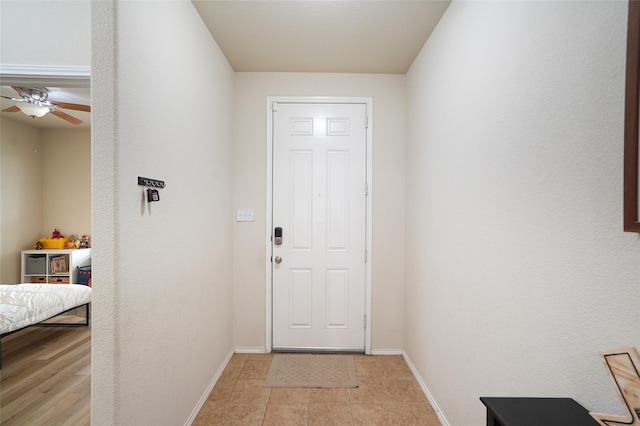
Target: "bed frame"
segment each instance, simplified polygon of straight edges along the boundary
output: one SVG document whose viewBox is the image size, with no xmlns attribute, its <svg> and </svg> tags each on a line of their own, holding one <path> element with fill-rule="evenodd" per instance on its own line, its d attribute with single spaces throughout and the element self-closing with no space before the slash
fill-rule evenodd
<svg viewBox="0 0 640 426">
<path fill-rule="evenodd" d="M 53 327 L 85 327 L 89 326 L 90 316 L 90 306 L 91 302 L 90 302 L 83 305 L 79 305 L 57 314 L 42 321 L 38 323 L 26 326 L 19 329 L 8 332 L 0 335 L 0 369 L 2 369 L 2 348 L 1 339 L 12 334 L 23 330 L 27 328 L 38 326 Z M 85 321 L 76 323 L 46 323 L 46 321 L 74 310 L 85 306 Z"/>
</svg>

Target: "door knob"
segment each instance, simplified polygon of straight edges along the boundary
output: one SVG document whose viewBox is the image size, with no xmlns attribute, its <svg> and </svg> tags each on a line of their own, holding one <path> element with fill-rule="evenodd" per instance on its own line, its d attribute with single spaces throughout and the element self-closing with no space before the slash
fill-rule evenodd
<svg viewBox="0 0 640 426">
<path fill-rule="evenodd" d="M 282 262 L 282 258 L 280 256 L 276 256 L 274 260 L 276 264 L 280 264 Z"/>
</svg>

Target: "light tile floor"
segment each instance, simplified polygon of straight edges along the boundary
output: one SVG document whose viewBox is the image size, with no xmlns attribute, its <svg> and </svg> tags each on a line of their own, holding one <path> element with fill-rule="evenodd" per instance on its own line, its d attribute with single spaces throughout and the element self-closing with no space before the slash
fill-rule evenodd
<svg viewBox="0 0 640 426">
<path fill-rule="evenodd" d="M 309 388 L 264 388 L 263 386 L 274 354 L 235 354 L 230 361 L 193 424 L 197 426 L 206 425 L 275 425 L 279 426 L 294 425 L 406 425 L 439 426 L 440 422 L 410 370 L 401 356 L 374 356 L 354 355 L 359 387 L 350 389 L 342 388 L 327 389 Z"/>
</svg>

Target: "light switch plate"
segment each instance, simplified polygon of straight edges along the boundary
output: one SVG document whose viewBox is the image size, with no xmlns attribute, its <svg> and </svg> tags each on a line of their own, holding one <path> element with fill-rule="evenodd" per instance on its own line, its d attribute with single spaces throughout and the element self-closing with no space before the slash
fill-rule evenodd
<svg viewBox="0 0 640 426">
<path fill-rule="evenodd" d="M 254 220 L 254 210 L 249 208 L 238 208 L 236 214 L 236 222 L 253 222 Z"/>
</svg>

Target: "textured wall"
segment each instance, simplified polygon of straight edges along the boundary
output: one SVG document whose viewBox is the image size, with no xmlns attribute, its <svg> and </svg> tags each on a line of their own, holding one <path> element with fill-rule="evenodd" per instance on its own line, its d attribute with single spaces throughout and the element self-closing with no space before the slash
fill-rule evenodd
<svg viewBox="0 0 640 426">
<path fill-rule="evenodd" d="M 640 242 L 637 234 L 622 233 L 622 162 L 624 82 L 627 2 L 453 2 L 408 74 L 407 214 L 407 274 L 405 329 L 405 349 L 451 425 L 483 425 L 485 409 L 477 399 L 481 396 L 572 396 L 590 410 L 620 412 L 620 408 L 597 351 L 623 345 L 640 346 Z"/>
<path fill-rule="evenodd" d="M 92 424 L 145 425 L 174 425 L 187 423 L 232 348 L 231 211 L 231 116 L 233 73 L 190 2 L 125 2 L 92 2 L 93 56 L 92 72 L 93 80 L 92 145 L 94 300 L 92 387 Z M 167 181 L 158 203 L 145 203 L 142 188 L 137 185 L 138 175 Z"/>
</svg>

